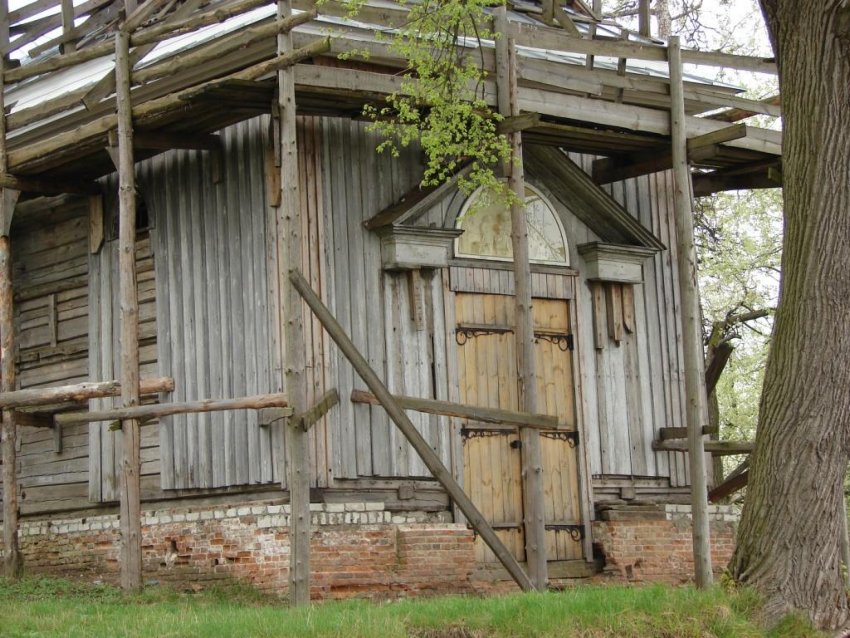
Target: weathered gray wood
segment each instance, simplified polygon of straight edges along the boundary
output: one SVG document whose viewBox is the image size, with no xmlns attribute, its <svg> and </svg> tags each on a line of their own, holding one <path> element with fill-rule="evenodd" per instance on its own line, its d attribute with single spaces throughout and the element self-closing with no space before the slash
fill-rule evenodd
<svg viewBox="0 0 850 638">
<path fill-rule="evenodd" d="M 311 427 L 338 403 L 340 399 L 338 391 L 335 388 L 325 393 L 315 405 L 303 413 L 290 417 L 290 425 L 294 427 L 300 427 L 308 432 Z"/>
<path fill-rule="evenodd" d="M 135 47 L 155 43 L 220 22 L 228 18 L 245 12 L 265 4 L 265 0 L 247 0 L 211 11 L 200 12 L 185 19 L 160 23 L 131 34 L 131 46 Z M 84 62 L 111 54 L 115 47 L 109 42 L 90 45 L 73 53 L 53 57 L 36 63 L 23 65 L 17 68 L 6 70 L 5 77 L 7 82 L 16 82 L 27 78 L 76 65 Z"/>
<path fill-rule="evenodd" d="M 263 159 L 260 148 L 268 121 L 258 118 L 224 129 L 220 135 L 222 142 L 222 181 L 217 187 L 210 172 L 211 157 L 200 153 L 174 153 L 140 164 L 148 207 L 157 215 L 154 245 L 157 273 L 157 346 L 160 371 L 175 377 L 177 388 L 172 398 L 174 402 L 281 392 L 283 380 L 279 362 L 271 363 L 274 346 L 282 357 L 278 334 L 273 343 L 269 335 L 282 324 L 273 317 L 276 267 L 269 262 L 275 251 L 274 209 L 267 207 L 260 179 Z M 282 467 L 282 423 L 264 429 L 253 412 L 228 412 L 205 415 L 177 415 L 164 418 L 160 426 L 162 458 L 162 486 L 166 489 L 185 489 L 286 481 L 277 470 L 278 461 Z"/>
<path fill-rule="evenodd" d="M 277 241 L 281 258 L 281 274 L 285 277 L 281 286 L 281 315 L 283 319 L 285 352 L 284 362 L 286 391 L 292 406 L 297 412 L 306 410 L 307 386 L 303 319 L 299 296 L 288 275 L 300 271 L 302 260 L 302 211 L 299 184 L 294 71 L 290 68 L 279 69 L 277 76 L 278 94 L 279 139 L 281 158 L 281 203 L 278 209 Z M 291 511 L 290 529 L 289 601 L 294 606 L 303 606 L 310 602 L 310 492 L 309 438 L 302 427 L 287 427 L 287 446 Z M 286 56 L 293 52 L 292 34 L 283 33 L 278 36 L 277 48 L 278 56 Z M 277 0 L 278 18 L 286 20 L 292 15 L 292 0 Z"/>
<path fill-rule="evenodd" d="M 3 513 L 4 571 L 6 578 L 14 580 L 22 574 L 23 560 L 19 547 L 17 463 L 16 455 L 17 429 L 15 413 L 8 409 L 3 411 L 2 435 L 3 477 Z M 2 377 L 2 390 L 9 391 L 15 387 L 15 357 L 13 300 L 11 243 L 7 233 L 0 237 L 0 366 Z"/>
<path fill-rule="evenodd" d="M 688 439 L 688 427 L 663 427 L 659 429 L 659 439 L 662 441 L 681 439 Z M 718 430 L 716 427 L 708 426 L 702 426 L 702 435 L 717 434 Z"/>
<path fill-rule="evenodd" d="M 300 273 L 296 271 L 290 274 L 290 279 L 298 292 L 322 323 L 325 329 L 388 413 L 393 421 L 416 450 L 432 474 L 460 507 L 464 514 L 521 588 L 526 591 L 534 589 L 533 584 L 513 557 L 431 447 L 418 431 L 378 376 L 352 342 Z"/>
<path fill-rule="evenodd" d="M 121 333 L 121 399 L 125 408 L 138 405 L 140 398 L 138 289 L 137 285 L 135 247 L 136 225 L 136 194 L 133 146 L 133 127 L 130 89 L 129 35 L 119 30 L 115 36 L 116 58 L 115 71 L 118 135 L 119 213 L 119 281 Z M 137 591 L 142 585 L 140 454 L 139 420 L 127 419 L 122 422 L 123 449 L 120 489 L 121 551 L 121 586 L 126 591 Z"/>
<path fill-rule="evenodd" d="M 165 112 L 185 106 L 186 100 L 226 80 L 254 80 L 267 74 L 295 64 L 303 59 L 319 55 L 330 48 L 330 38 L 322 38 L 289 53 L 254 65 L 243 70 L 217 79 L 209 80 L 174 93 L 138 104 L 133 107 L 133 117 L 136 121 L 157 116 Z M 50 155 L 60 148 L 89 141 L 103 137 L 117 125 L 117 115 L 107 114 L 79 127 L 17 149 L 9 153 L 9 166 L 14 170 Z"/>
<path fill-rule="evenodd" d="M 676 230 L 679 247 L 678 266 L 682 304 L 683 342 L 689 435 L 688 440 L 692 496 L 693 546 L 696 584 L 702 588 L 710 586 L 713 580 L 709 531 L 707 496 L 707 482 L 702 427 L 707 421 L 700 304 L 699 304 L 690 171 L 687 161 L 687 137 L 682 89 L 682 56 L 678 37 L 672 37 L 668 48 L 671 85 L 671 132 L 676 212 Z"/>
<path fill-rule="evenodd" d="M 13 270 L 10 235 L 10 225 L 19 193 L 4 187 L 0 192 L 0 269 L 0 389 L 7 392 L 15 389 L 16 381 Z M 4 573 L 7 579 L 16 580 L 20 577 L 23 567 L 23 559 L 19 546 L 19 522 L 17 470 L 17 452 L 18 436 L 15 412 L 4 409 L 2 416 L 3 512 Z M 8 158 L 6 148 L 5 84 L 0 77 L 0 174 L 5 174 L 8 167 Z M 9 45 L 8 0 L 0 0 L 0 72 L 4 71 L 7 61 L 5 53 Z"/>
<path fill-rule="evenodd" d="M 119 396 L 121 392 L 121 385 L 119 381 L 105 381 L 103 382 L 87 382 L 65 386 L 26 389 L 0 393 L 0 407 L 7 408 L 30 407 L 60 403 L 80 402 L 95 398 Z M 175 387 L 174 379 L 166 377 L 159 378 L 145 378 L 140 381 L 140 391 L 142 395 L 148 395 L 164 392 L 172 392 Z"/>
<path fill-rule="evenodd" d="M 712 441 L 710 440 L 703 443 L 704 453 L 708 453 L 716 456 L 746 454 L 751 453 L 754 448 L 754 443 L 746 441 Z M 689 451 L 689 442 L 680 440 L 653 441 L 653 449 L 658 450 L 676 451 L 685 452 Z"/>
<path fill-rule="evenodd" d="M 532 302 L 532 276 L 529 260 L 528 231 L 525 204 L 525 186 L 521 132 L 515 132 L 508 135 L 511 145 L 511 159 L 507 168 L 509 186 L 516 201 L 511 208 L 511 233 L 515 286 L 515 307 L 514 311 L 519 405 L 525 413 L 538 412 L 535 341 Z M 526 557 L 530 578 L 538 590 L 545 590 L 548 581 L 547 568 L 542 456 L 539 433 L 529 428 L 520 430 L 522 449 L 523 520 Z M 508 25 L 505 6 L 499 6 L 494 13 L 494 26 L 503 36 L 496 39 L 496 72 L 500 114 L 505 117 L 520 115 L 517 84 L 516 44 L 512 38 L 507 37 Z"/>
<path fill-rule="evenodd" d="M 227 54 L 242 48 L 246 48 L 252 44 L 272 37 L 277 34 L 285 34 L 297 26 L 313 20 L 317 14 L 315 9 L 307 12 L 289 16 L 283 19 L 270 23 L 254 27 L 241 29 L 228 36 L 216 40 L 211 44 L 190 52 L 168 58 L 162 62 L 148 66 L 133 72 L 133 81 L 137 83 L 147 82 L 174 74 L 186 69 L 210 63 Z"/>
<path fill-rule="evenodd" d="M 544 430 L 560 429 L 565 430 L 570 430 L 558 421 L 557 417 L 540 414 L 532 414 L 502 409 L 477 406 L 471 406 L 449 401 L 397 395 L 392 396 L 403 409 L 445 416 L 469 419 L 489 423 Z M 360 390 L 353 390 L 351 394 L 351 401 L 359 403 L 367 403 L 380 406 L 380 402 L 374 394 Z"/>
<path fill-rule="evenodd" d="M 286 408 L 289 404 L 284 394 L 270 394 L 230 399 L 212 399 L 200 401 L 182 402 L 142 405 L 108 410 L 66 413 L 59 413 L 54 416 L 54 422 L 63 425 L 133 419 L 150 419 L 179 414 L 237 410 L 258 410 L 268 408 Z"/>
<path fill-rule="evenodd" d="M 112 74 L 107 74 L 92 87 L 88 89 L 82 100 L 87 108 L 91 109 L 101 100 L 111 94 L 115 90 L 117 95 L 117 78 L 113 78 Z M 165 22 L 172 22 L 183 19 L 191 15 L 201 4 L 200 0 L 187 0 L 166 18 Z M 132 72 L 133 67 L 156 47 L 156 42 L 135 48 L 128 56 L 127 62 L 128 72 Z M 129 37 L 129 30 L 125 30 Z M 128 52 L 130 47 L 128 41 Z"/>
</svg>

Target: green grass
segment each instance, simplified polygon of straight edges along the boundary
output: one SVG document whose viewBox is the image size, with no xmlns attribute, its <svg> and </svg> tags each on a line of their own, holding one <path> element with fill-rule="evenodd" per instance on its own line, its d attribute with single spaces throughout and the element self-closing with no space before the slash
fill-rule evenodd
<svg viewBox="0 0 850 638">
<path fill-rule="evenodd" d="M 814 638 L 819 635 L 798 619 L 789 619 L 772 632 L 766 632 L 758 625 L 759 600 L 747 591 L 728 593 L 719 588 L 701 592 L 691 588 L 584 586 L 562 592 L 485 598 L 460 597 L 380 603 L 358 601 L 320 604 L 307 609 L 289 610 L 283 602 L 242 586 L 221 587 L 195 594 L 180 593 L 165 587 L 149 587 L 140 595 L 126 596 L 116 588 L 44 579 L 27 579 L 13 585 L 0 580 L 0 636 L 31 637 L 47 636 L 166 637 L 268 637 L 275 636 L 369 638 L 377 637 L 454 638 L 556 636 L 638 638 L 741 638 L 766 636 L 772 638 Z"/>
</svg>

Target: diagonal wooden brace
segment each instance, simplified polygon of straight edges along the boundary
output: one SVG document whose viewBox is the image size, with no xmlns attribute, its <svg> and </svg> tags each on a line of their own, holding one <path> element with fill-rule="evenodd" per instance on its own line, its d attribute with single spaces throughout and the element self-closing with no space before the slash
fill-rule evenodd
<svg viewBox="0 0 850 638">
<path fill-rule="evenodd" d="M 324 394 L 320 399 L 313 407 L 302 413 L 293 416 L 289 418 L 289 427 L 299 427 L 306 432 L 336 405 L 339 403 L 339 395 L 337 389 L 332 389 Z"/>
</svg>

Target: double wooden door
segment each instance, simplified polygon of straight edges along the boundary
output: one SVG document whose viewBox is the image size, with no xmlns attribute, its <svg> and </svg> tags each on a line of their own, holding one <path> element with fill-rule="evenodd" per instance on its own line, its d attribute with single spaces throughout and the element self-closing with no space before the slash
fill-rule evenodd
<svg viewBox="0 0 850 638">
<path fill-rule="evenodd" d="M 533 302 L 539 412 L 557 416 L 565 429 L 541 432 L 547 560 L 582 559 L 582 527 L 579 490 L 576 424 L 572 361 L 573 342 L 570 323 L 569 300 L 539 298 Z M 460 401 L 465 404 L 518 410 L 518 393 L 514 324 L 514 298 L 510 295 L 456 292 L 455 296 L 457 353 Z M 522 451 L 518 429 L 468 421 L 462 429 L 465 490 L 518 560 L 525 560 L 523 520 Z M 496 562 L 495 556 L 479 538 L 475 551 L 479 562 Z"/>
</svg>

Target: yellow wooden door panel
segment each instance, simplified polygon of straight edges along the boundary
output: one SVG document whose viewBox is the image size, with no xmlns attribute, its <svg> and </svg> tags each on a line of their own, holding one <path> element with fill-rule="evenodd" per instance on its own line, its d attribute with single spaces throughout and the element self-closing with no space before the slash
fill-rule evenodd
<svg viewBox="0 0 850 638">
<path fill-rule="evenodd" d="M 508 328 L 513 325 L 514 302 L 511 296 L 465 293 L 456 293 L 455 300 L 458 326 L 457 353 L 460 401 L 467 404 L 510 409 L 518 409 L 518 389 L 516 375 L 515 335 Z M 510 444 L 520 438 L 516 429 L 499 430 L 491 425 L 479 424 L 469 421 L 464 428 L 464 481 L 467 492 L 517 559 L 523 560 L 525 554 L 522 515 L 521 449 Z M 580 523 L 576 451 L 561 433 L 543 433 L 541 440 L 544 470 L 544 508 L 547 527 L 547 553 L 550 561 L 582 558 L 582 546 L 574 537 L 574 531 L 563 526 Z M 556 415 L 567 426 L 575 426 L 572 361 L 565 337 L 570 331 L 567 301 L 535 299 L 534 307 L 540 412 Z M 476 543 L 476 559 L 483 562 L 496 562 L 495 556 L 480 539 Z"/>
</svg>

